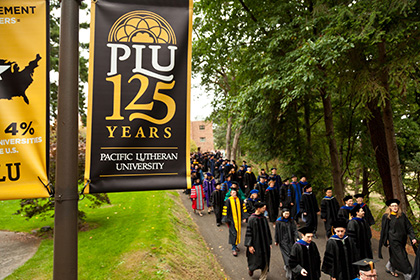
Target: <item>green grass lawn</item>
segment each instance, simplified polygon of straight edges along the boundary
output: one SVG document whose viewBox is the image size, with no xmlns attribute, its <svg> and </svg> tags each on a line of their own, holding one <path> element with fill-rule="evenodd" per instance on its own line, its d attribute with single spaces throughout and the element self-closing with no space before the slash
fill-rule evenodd
<svg viewBox="0 0 420 280">
<path fill-rule="evenodd" d="M 191 219 L 181 203 L 177 192 L 154 191 L 150 192 L 117 193 L 109 194 L 112 205 L 105 205 L 100 208 L 91 209 L 82 200 L 79 204 L 79 208 L 87 213 L 87 224 L 90 230 L 79 232 L 78 261 L 78 273 L 79 279 L 222 279 L 226 278 L 214 256 L 209 251 Z M 52 279 L 53 267 L 53 239 L 45 238 L 42 242 L 35 256 L 6 279 Z M 18 207 L 18 201 L 0 201 L 0 229 L 4 230 L 29 232 L 34 229 L 44 226 L 53 226 L 53 219 L 44 220 L 33 218 L 28 222 L 22 216 L 12 215 Z"/>
</svg>

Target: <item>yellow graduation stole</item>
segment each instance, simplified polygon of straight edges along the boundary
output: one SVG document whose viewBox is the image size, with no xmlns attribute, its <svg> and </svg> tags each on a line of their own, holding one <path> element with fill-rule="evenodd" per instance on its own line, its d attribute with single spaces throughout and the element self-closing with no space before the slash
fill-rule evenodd
<svg viewBox="0 0 420 280">
<path fill-rule="evenodd" d="M 237 234 L 236 245 L 240 243 L 241 233 L 241 206 L 240 199 L 238 198 L 229 197 L 230 201 L 232 214 L 233 219 L 235 228 L 237 232 Z"/>
</svg>

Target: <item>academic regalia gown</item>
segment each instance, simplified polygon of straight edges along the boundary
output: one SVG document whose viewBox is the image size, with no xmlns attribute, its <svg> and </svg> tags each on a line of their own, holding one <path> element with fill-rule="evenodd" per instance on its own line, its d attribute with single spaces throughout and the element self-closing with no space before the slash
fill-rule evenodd
<svg viewBox="0 0 420 280">
<path fill-rule="evenodd" d="M 302 192 L 301 185 L 300 186 L 299 182 L 291 182 L 292 187 L 293 185 L 295 196 L 295 200 L 294 204 L 295 204 L 292 210 L 293 217 L 294 217 L 297 222 L 298 220 L 298 216 L 300 212 L 300 201 L 302 196 Z"/>
<path fill-rule="evenodd" d="M 282 184 L 282 180 L 280 176 L 281 175 L 275 174 L 270 174 L 268 178 L 268 181 L 272 181 L 271 180 L 275 181 L 275 185 L 273 186 L 278 190 L 276 191 L 280 191 L 280 188 Z"/>
<path fill-rule="evenodd" d="M 254 187 L 257 181 L 256 180 L 255 174 L 252 172 L 250 172 L 246 171 L 244 175 L 244 187 L 246 184 L 247 188 L 245 188 L 245 193 L 247 197 L 249 196 L 250 192 Z"/>
<path fill-rule="evenodd" d="M 192 186 L 191 193 L 192 205 L 192 209 L 197 210 L 203 210 L 204 208 L 204 197 L 203 186 L 200 184 L 195 184 Z"/>
<path fill-rule="evenodd" d="M 204 192 L 206 200 L 207 206 L 208 207 L 210 207 L 211 203 L 210 202 L 210 197 L 212 193 L 215 189 L 216 181 L 212 178 L 211 180 L 205 179 L 203 183 Z"/>
<path fill-rule="evenodd" d="M 321 219 L 325 219 L 326 221 L 324 222 L 325 228 L 327 235 L 328 239 L 333 233 L 331 227 L 332 229 L 332 224 L 337 220 L 338 214 L 340 207 L 335 197 L 330 197 L 326 196 L 322 199 L 321 204 Z"/>
<path fill-rule="evenodd" d="M 275 230 L 275 242 L 279 245 L 284 262 L 285 267 L 289 267 L 289 260 L 292 246 L 298 238 L 298 234 L 296 224 L 293 219 L 289 218 L 290 219 L 285 219 L 281 217 L 276 221 Z"/>
<path fill-rule="evenodd" d="M 311 192 L 310 193 L 306 192 L 304 192 L 301 198 L 300 205 L 300 214 L 306 213 L 307 214 L 303 216 L 306 220 L 306 226 L 308 226 L 314 229 L 315 233 L 317 229 L 317 212 L 319 212 L 320 211 L 317 203 L 315 195 Z"/>
<path fill-rule="evenodd" d="M 266 209 L 268 213 L 269 221 L 273 223 L 277 220 L 278 215 L 279 203 L 279 196 L 277 190 L 274 188 L 268 187 L 265 192 L 265 200 L 267 207 Z"/>
<path fill-rule="evenodd" d="M 342 219 L 347 221 L 348 222 L 351 218 L 351 216 L 350 211 L 351 211 L 353 207 L 347 206 L 345 205 L 341 207 L 338 212 L 338 219 Z"/>
<path fill-rule="evenodd" d="M 269 268 L 270 262 L 271 248 L 272 240 L 270 228 L 266 219 L 263 214 L 258 215 L 254 213 L 249 217 L 246 231 L 245 240 L 244 244 L 247 248 L 246 254 L 248 262 L 248 266 L 249 270 L 253 271 L 257 269 L 264 270 L 267 265 Z M 254 247 L 255 251 L 253 255 L 249 251 L 249 246 Z"/>
<path fill-rule="evenodd" d="M 280 201 L 282 204 L 281 208 L 287 208 L 291 210 L 292 211 L 293 206 L 291 206 L 291 204 L 292 202 L 295 206 L 295 195 L 293 187 L 291 184 L 285 185 L 287 184 L 283 184 L 280 189 Z M 293 217 L 295 216 L 291 211 L 291 216 Z"/>
<path fill-rule="evenodd" d="M 289 265 L 293 273 L 293 279 L 298 280 L 316 280 L 320 279 L 321 275 L 320 267 L 321 263 L 320 255 L 316 243 L 312 242 L 308 244 L 301 239 L 292 246 L 289 262 Z M 308 276 L 302 276 L 301 273 L 302 267 L 308 272 Z"/>
<path fill-rule="evenodd" d="M 379 258 L 382 258 L 381 246 L 389 246 L 390 263 L 392 267 L 401 272 L 405 274 L 412 274 L 412 267 L 408 259 L 406 249 L 405 251 L 405 246 L 407 242 L 407 234 L 411 240 L 415 238 L 414 230 L 412 226 L 406 215 L 403 212 L 399 218 L 395 215 L 390 214 L 390 219 L 388 219 L 388 215 L 384 214 L 382 218 L 382 227 L 380 239 L 379 244 L 378 254 Z"/>
<path fill-rule="evenodd" d="M 411 280 L 420 280 L 420 246 L 419 246 L 416 253 L 416 256 L 414 264 L 413 272 Z"/>
<path fill-rule="evenodd" d="M 217 190 L 217 189 L 212 192 L 210 200 L 213 207 L 216 218 L 216 222 L 219 223 L 221 223 L 222 217 L 222 212 L 224 204 L 224 199 L 225 195 L 223 191 L 221 190 Z"/>
<path fill-rule="evenodd" d="M 369 226 L 365 220 L 361 218 L 354 217 L 353 219 L 348 222 L 347 227 L 346 233 L 352 243 L 355 250 L 354 254 L 355 256 L 355 260 L 359 260 L 367 258 L 373 259 L 373 255 L 371 245 L 371 241 L 372 235 L 371 230 Z"/>
<path fill-rule="evenodd" d="M 247 210 L 247 213 L 250 214 L 255 213 L 256 209 L 256 207 L 254 206 L 256 202 L 261 202 L 261 199 L 258 197 L 255 199 L 248 198 L 245 203 L 245 206 Z"/>
<path fill-rule="evenodd" d="M 240 243 L 241 235 L 241 225 L 242 221 L 245 217 L 246 209 L 242 202 L 239 198 L 229 197 L 225 202 L 223 209 L 222 222 L 227 223 L 229 230 L 229 238 L 228 243 L 233 245 L 237 245 Z"/>
<path fill-rule="evenodd" d="M 345 235 L 343 239 L 339 239 L 337 235 L 332 235 L 327 242 L 322 267 L 323 272 L 338 280 L 351 280 L 357 278 L 357 272 L 356 268 L 352 264 L 353 262 L 358 261 L 354 256 L 354 251 L 353 246 L 348 237 Z"/>
<path fill-rule="evenodd" d="M 269 186 L 265 183 L 263 184 L 260 182 L 258 182 L 255 187 L 259 192 L 259 193 L 261 200 L 265 202 L 265 192 L 268 187 Z"/>
<path fill-rule="evenodd" d="M 367 204 L 363 203 L 362 204 L 358 204 L 361 206 L 365 213 L 364 217 L 362 218 L 369 224 L 367 225 L 371 226 L 375 224 L 375 221 L 370 209 Z M 354 203 L 353 206 L 359 205 L 356 203 Z"/>
</svg>

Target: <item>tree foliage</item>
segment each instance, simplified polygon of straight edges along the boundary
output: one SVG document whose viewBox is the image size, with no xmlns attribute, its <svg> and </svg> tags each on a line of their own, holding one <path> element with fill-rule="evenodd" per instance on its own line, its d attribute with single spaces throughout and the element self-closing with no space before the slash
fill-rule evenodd
<svg viewBox="0 0 420 280">
<path fill-rule="evenodd" d="M 293 173 L 307 176 L 317 189 L 321 190 L 326 186 L 334 186 L 337 192 L 341 181 L 345 193 L 354 190 L 368 194 L 373 191 L 383 194 L 384 198 L 408 196 L 418 203 L 420 199 L 419 194 L 419 112 L 420 4 L 415 1 L 378 0 L 368 1 L 348 1 L 310 0 L 298 1 L 200 0 L 195 7 L 196 16 L 194 26 L 196 37 L 194 41 L 194 71 L 204 77 L 202 83 L 204 87 L 215 92 L 216 96 L 213 102 L 213 122 L 222 126 L 226 118 L 220 116 L 232 113 L 234 126 L 244 125 L 240 143 L 241 151 L 252 160 L 262 163 L 274 160 L 281 162 L 281 174 L 286 177 Z M 392 177 L 386 178 L 385 173 L 400 174 L 405 188 Z M 227 86 L 220 81 L 229 81 L 233 94 L 222 94 Z M 392 150 L 392 141 L 398 149 Z M 219 72 L 223 69 L 227 79 Z M 378 154 L 384 149 L 387 155 Z M 399 162 L 400 166 L 391 163 Z M 409 204 L 405 210 L 410 210 Z"/>
</svg>

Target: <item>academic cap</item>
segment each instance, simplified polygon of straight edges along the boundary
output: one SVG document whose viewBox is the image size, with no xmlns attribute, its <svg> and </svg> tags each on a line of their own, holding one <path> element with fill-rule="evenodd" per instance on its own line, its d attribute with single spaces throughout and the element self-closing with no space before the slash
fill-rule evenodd
<svg viewBox="0 0 420 280">
<path fill-rule="evenodd" d="M 347 200 L 354 198 L 350 195 L 346 196 L 343 198 L 343 200 L 344 202 L 349 201 Z"/>
<path fill-rule="evenodd" d="M 205 174 L 208 176 L 213 176 L 212 173 L 209 172 Z"/>
<path fill-rule="evenodd" d="M 287 181 L 290 180 L 290 178 L 286 178 L 282 181 L 285 182 Z"/>
<path fill-rule="evenodd" d="M 235 185 L 239 185 L 238 182 L 234 181 L 231 181 L 232 185 L 235 184 Z"/>
<path fill-rule="evenodd" d="M 267 203 L 261 202 L 256 202 L 254 205 L 255 209 L 261 208 L 267 205 L 265 204 Z"/>
<path fill-rule="evenodd" d="M 308 185 L 305 185 L 303 189 L 306 190 L 307 190 L 307 189 L 312 187 L 310 183 L 306 184 Z"/>
<path fill-rule="evenodd" d="M 375 267 L 374 263 L 379 262 L 379 260 L 372 259 L 368 258 L 364 258 L 366 259 L 363 259 L 353 263 L 351 264 L 358 266 L 360 270 L 365 271 L 369 271 L 369 269 L 372 273 Z"/>
<path fill-rule="evenodd" d="M 332 190 L 332 187 L 326 187 L 328 188 L 324 188 L 324 192 L 329 191 L 327 190 Z"/>
<path fill-rule="evenodd" d="M 297 176 L 293 174 L 292 174 L 291 178 L 295 178 L 296 177 L 297 179 Z"/>
<path fill-rule="evenodd" d="M 399 206 L 400 202 L 398 199 L 391 199 L 387 201 L 386 200 L 386 205 L 389 206 L 393 203 L 397 203 Z"/>
<path fill-rule="evenodd" d="M 301 228 L 297 230 L 304 235 L 308 234 L 309 233 L 313 233 L 314 229 L 313 228 L 308 226 L 303 226 L 305 227 L 301 227 Z"/>
<path fill-rule="evenodd" d="M 350 210 L 350 212 L 353 217 L 356 217 L 358 212 L 359 212 L 362 207 L 358 204 L 351 209 L 353 210 Z"/>
<path fill-rule="evenodd" d="M 343 219 L 338 219 L 340 220 L 337 220 L 332 224 L 333 228 L 345 228 L 346 230 L 347 226 L 347 221 Z"/>
<path fill-rule="evenodd" d="M 272 168 L 270 169 L 272 170 L 276 170 L 278 169 L 274 167 Z"/>
<path fill-rule="evenodd" d="M 286 212 L 290 212 L 290 209 L 288 208 L 282 208 L 281 211 L 282 213 Z"/>
<path fill-rule="evenodd" d="M 354 198 L 360 198 L 360 197 L 364 198 L 364 195 L 360 194 L 356 194 L 355 193 Z"/>
<path fill-rule="evenodd" d="M 260 190 L 254 189 L 250 191 L 250 194 L 257 193 L 258 195 L 259 191 Z"/>
</svg>

